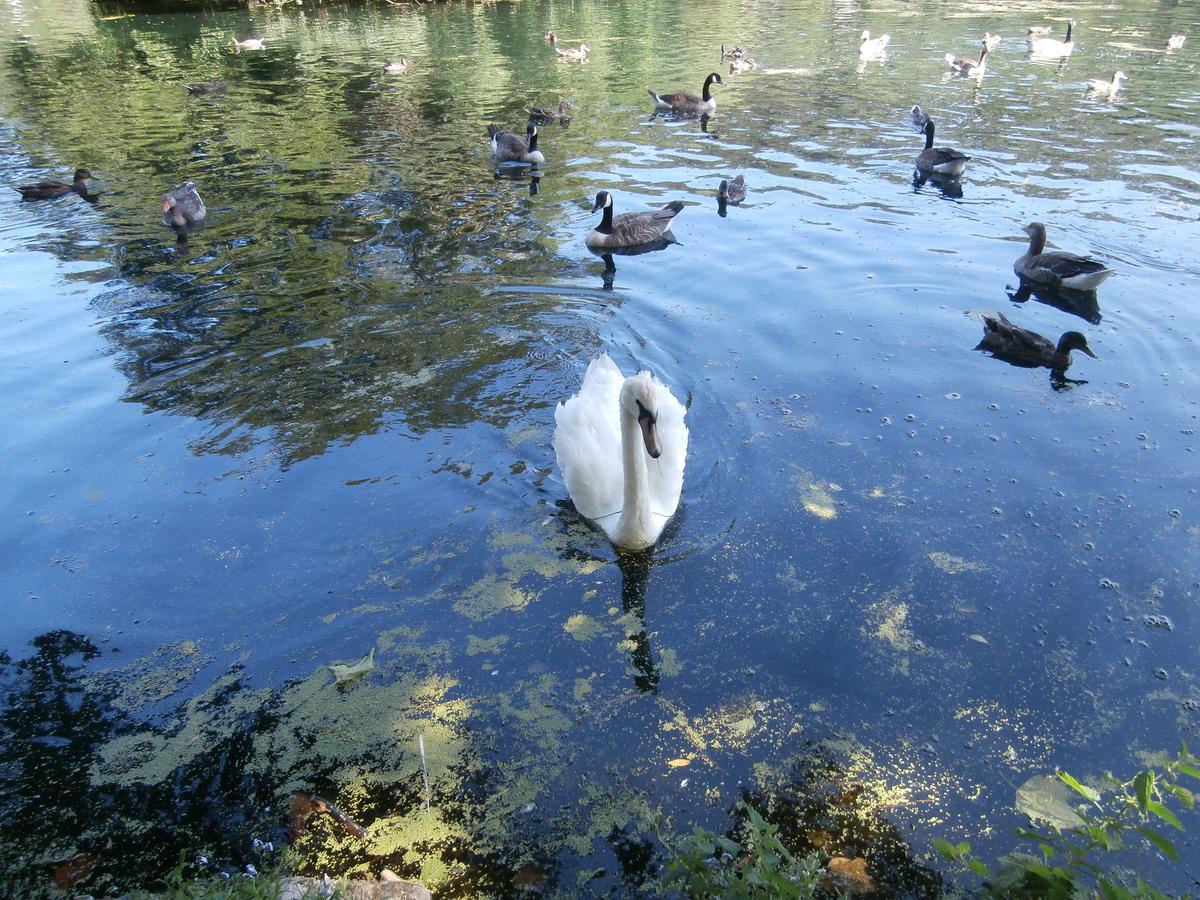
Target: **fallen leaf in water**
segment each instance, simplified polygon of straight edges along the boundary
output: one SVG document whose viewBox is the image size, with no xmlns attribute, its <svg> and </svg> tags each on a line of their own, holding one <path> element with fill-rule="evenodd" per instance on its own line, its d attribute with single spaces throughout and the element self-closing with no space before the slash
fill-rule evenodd
<svg viewBox="0 0 1200 900">
<path fill-rule="evenodd" d="M 865 858 L 847 858 L 834 856 L 827 863 L 827 875 L 822 884 L 824 890 L 854 895 L 874 893 L 877 887 L 867 873 Z"/>
<path fill-rule="evenodd" d="M 1073 829 L 1082 827 L 1082 821 L 1071 804 L 1075 796 L 1071 790 L 1057 778 L 1039 775 L 1030 778 L 1016 790 L 1016 807 L 1034 821 L 1040 821 L 1063 830 Z"/>
<path fill-rule="evenodd" d="M 968 635 L 968 639 L 979 643 L 986 644 L 990 644 L 986 637 L 976 633 L 971 633 L 973 634 Z"/>
<path fill-rule="evenodd" d="M 671 767 L 681 767 L 691 765 L 692 760 L 685 758 L 677 758 L 668 761 L 668 765 Z"/>
<path fill-rule="evenodd" d="M 56 888 L 63 891 L 69 891 L 86 881 L 98 865 L 97 861 L 87 855 L 79 854 L 69 860 L 58 865 L 53 874 L 52 881 Z"/>
<path fill-rule="evenodd" d="M 343 684 L 354 680 L 375 668 L 374 658 L 375 650 L 373 647 L 368 655 L 353 665 L 348 665 L 337 663 L 328 666 L 335 678 L 337 684 Z"/>
</svg>

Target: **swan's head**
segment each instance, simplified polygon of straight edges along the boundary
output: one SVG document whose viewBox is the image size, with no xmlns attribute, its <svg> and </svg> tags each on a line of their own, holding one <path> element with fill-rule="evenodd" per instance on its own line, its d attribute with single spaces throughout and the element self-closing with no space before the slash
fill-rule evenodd
<svg viewBox="0 0 1200 900">
<path fill-rule="evenodd" d="M 623 415 L 629 416 L 638 422 L 647 454 L 655 460 L 661 456 L 662 451 L 657 432 L 657 392 L 651 376 L 645 371 L 625 379 L 620 394 L 620 404 Z"/>
<path fill-rule="evenodd" d="M 613 202 L 611 196 L 607 191 L 601 190 L 596 195 L 592 212 L 595 212 L 608 207 L 611 207 Z"/>
<path fill-rule="evenodd" d="M 1120 71 L 1116 71 L 1113 77 L 1112 83 L 1114 86 L 1119 85 L 1121 81 L 1128 79 L 1124 72 Z"/>
<path fill-rule="evenodd" d="M 870 39 L 870 34 L 869 30 L 864 30 L 860 36 L 860 44 L 865 42 Z"/>
</svg>

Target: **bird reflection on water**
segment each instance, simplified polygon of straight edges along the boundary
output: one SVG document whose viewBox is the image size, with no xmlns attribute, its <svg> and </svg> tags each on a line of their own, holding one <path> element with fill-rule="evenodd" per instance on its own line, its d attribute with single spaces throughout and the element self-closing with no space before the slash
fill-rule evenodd
<svg viewBox="0 0 1200 900">
<path fill-rule="evenodd" d="M 659 236 L 656 240 L 630 247 L 618 248 L 588 248 L 592 253 L 604 261 L 605 266 L 602 275 L 602 288 L 606 291 L 614 290 L 614 282 L 617 269 L 613 255 L 630 256 L 637 256 L 660 251 L 678 242 L 669 228 Z"/>
</svg>

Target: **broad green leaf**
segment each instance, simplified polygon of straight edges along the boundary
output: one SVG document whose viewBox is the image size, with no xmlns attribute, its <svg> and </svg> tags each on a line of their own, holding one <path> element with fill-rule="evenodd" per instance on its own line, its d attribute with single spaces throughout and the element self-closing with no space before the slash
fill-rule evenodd
<svg viewBox="0 0 1200 900">
<path fill-rule="evenodd" d="M 1139 808 L 1145 811 L 1152 798 L 1152 791 L 1154 783 L 1154 774 L 1145 770 L 1137 774 L 1134 780 L 1134 788 Z"/>
<path fill-rule="evenodd" d="M 1018 788 L 1016 794 L 1016 808 L 1035 822 L 1043 822 L 1062 831 L 1080 828 L 1082 817 L 1070 804 L 1072 796 L 1058 779 L 1045 776 L 1033 776 Z"/>
<path fill-rule="evenodd" d="M 1058 775 L 1059 780 L 1066 784 L 1082 796 L 1098 806 L 1099 804 L 1099 794 L 1093 789 L 1082 784 L 1067 772 L 1059 772 Z"/>
<path fill-rule="evenodd" d="M 1150 801 L 1147 805 L 1147 809 L 1152 813 L 1170 824 L 1178 830 L 1183 831 L 1183 827 L 1174 813 L 1157 801 Z"/>
<path fill-rule="evenodd" d="M 983 863 L 981 861 L 972 859 L 972 860 L 967 861 L 968 868 L 973 872 L 983 878 L 988 878 L 990 875 L 990 869 Z"/>
<path fill-rule="evenodd" d="M 1173 861 L 1178 861 L 1178 855 L 1173 845 L 1169 840 L 1150 829 L 1145 827 L 1138 826 L 1134 829 L 1140 833 L 1153 843 L 1169 858 Z"/>
<path fill-rule="evenodd" d="M 1015 835 L 1024 839 L 1042 842 L 1051 842 L 1053 838 L 1031 830 L 1018 828 L 1014 830 Z"/>
<path fill-rule="evenodd" d="M 1194 766 L 1187 763 L 1179 763 L 1179 769 L 1180 771 L 1194 778 L 1200 779 L 1200 770 Z"/>
<path fill-rule="evenodd" d="M 934 837 L 931 842 L 936 851 L 944 857 L 951 860 L 956 860 L 960 858 L 961 854 L 959 850 L 959 845 L 955 845 L 943 839 Z"/>
<path fill-rule="evenodd" d="M 1165 787 L 1190 810 L 1195 809 L 1195 795 L 1189 790 L 1181 786 L 1173 784 L 1169 784 Z"/>
</svg>

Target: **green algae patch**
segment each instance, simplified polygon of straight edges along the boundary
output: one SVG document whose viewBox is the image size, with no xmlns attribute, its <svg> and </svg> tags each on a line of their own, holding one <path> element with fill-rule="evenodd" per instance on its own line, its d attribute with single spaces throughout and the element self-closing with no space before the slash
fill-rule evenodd
<svg viewBox="0 0 1200 900">
<path fill-rule="evenodd" d="M 162 645 L 149 655 L 126 666 L 114 678 L 102 673 L 89 682 L 105 689 L 114 707 L 124 712 L 133 713 L 143 708 L 167 699 L 192 682 L 199 671 L 213 661 L 213 657 L 201 653 L 199 644 L 191 639 Z"/>
<path fill-rule="evenodd" d="M 676 651 L 670 648 L 664 648 L 660 653 L 658 669 L 665 677 L 676 677 L 682 674 L 683 670 L 683 665 Z"/>
<path fill-rule="evenodd" d="M 936 567 L 947 574 L 954 575 L 974 571 L 985 571 L 987 567 L 985 565 L 943 552 L 930 552 L 928 557 Z"/>
<path fill-rule="evenodd" d="M 484 621 L 504 612 L 515 612 L 523 610 L 536 599 L 537 594 L 518 587 L 505 576 L 492 574 L 483 577 L 467 588 L 459 599 L 454 602 L 453 607 L 456 612 L 474 621 Z"/>
<path fill-rule="evenodd" d="M 815 481 L 811 473 L 799 471 L 792 476 L 792 482 L 796 490 L 801 507 L 812 516 L 824 520 L 831 520 L 837 517 L 836 503 L 833 495 L 841 490 L 840 486 L 832 483 Z"/>
<path fill-rule="evenodd" d="M 605 630 L 604 625 L 595 619 L 585 614 L 577 613 L 569 617 L 562 628 L 577 641 L 584 642 L 592 640 L 602 635 Z"/>
<path fill-rule="evenodd" d="M 468 656 L 500 654 L 511 640 L 508 635 L 502 634 L 485 639 L 472 635 L 468 635 L 468 644 L 466 652 Z"/>
</svg>

